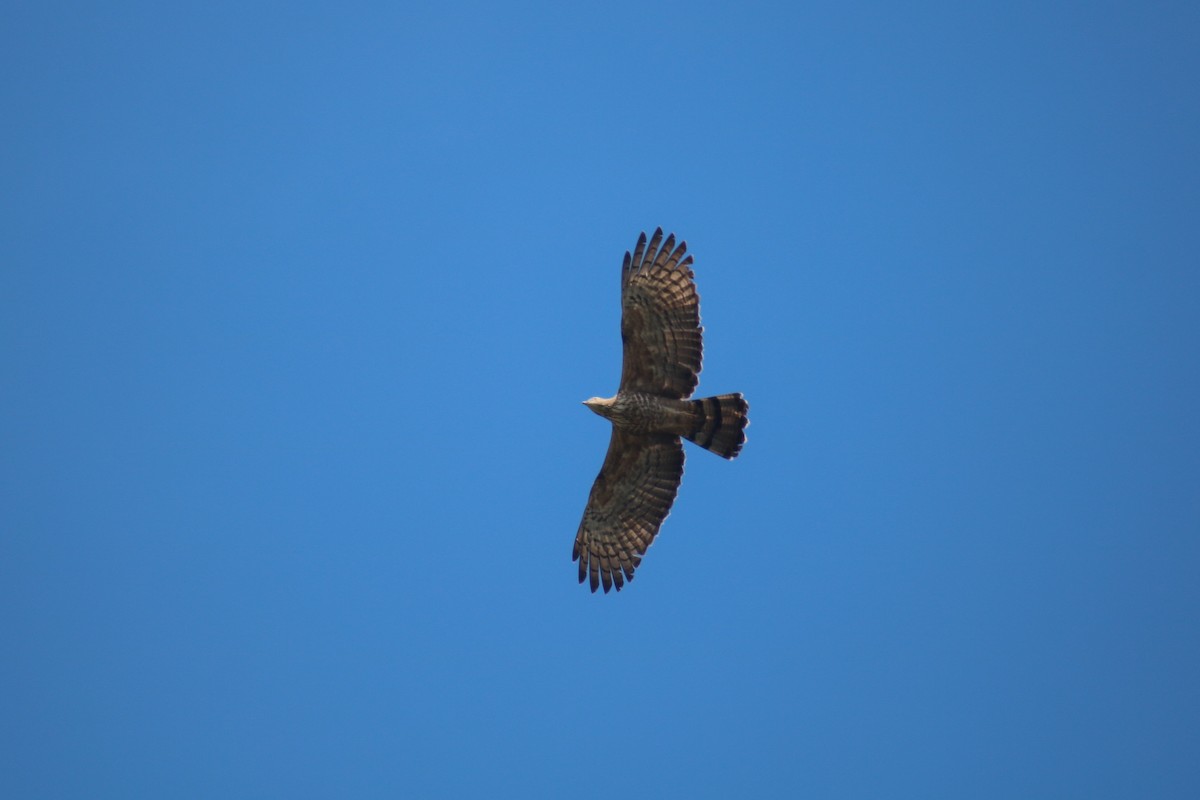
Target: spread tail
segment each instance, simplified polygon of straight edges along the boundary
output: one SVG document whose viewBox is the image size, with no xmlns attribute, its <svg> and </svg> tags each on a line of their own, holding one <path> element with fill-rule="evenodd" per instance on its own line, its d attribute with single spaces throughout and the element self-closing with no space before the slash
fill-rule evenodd
<svg viewBox="0 0 1200 800">
<path fill-rule="evenodd" d="M 692 401 L 694 421 L 692 432 L 685 438 L 727 459 L 736 458 L 746 440 L 744 430 L 748 423 L 748 404 L 740 393 L 735 393 L 700 399 Z"/>
</svg>

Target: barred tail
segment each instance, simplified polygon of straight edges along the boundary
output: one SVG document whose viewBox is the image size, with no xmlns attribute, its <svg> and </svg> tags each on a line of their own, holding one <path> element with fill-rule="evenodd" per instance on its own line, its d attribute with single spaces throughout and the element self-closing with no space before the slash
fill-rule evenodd
<svg viewBox="0 0 1200 800">
<path fill-rule="evenodd" d="M 748 423 L 748 404 L 739 392 L 691 401 L 694 419 L 692 432 L 685 438 L 727 459 L 736 458 L 746 440 L 744 429 Z"/>
</svg>

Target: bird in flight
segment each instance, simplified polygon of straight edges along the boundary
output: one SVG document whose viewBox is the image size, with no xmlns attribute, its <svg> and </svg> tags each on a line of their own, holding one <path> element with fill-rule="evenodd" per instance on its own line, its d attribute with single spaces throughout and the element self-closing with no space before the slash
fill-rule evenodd
<svg viewBox="0 0 1200 800">
<path fill-rule="evenodd" d="M 660 227 L 649 240 L 642 232 L 633 253 L 625 252 L 621 275 L 623 362 L 620 383 L 615 397 L 588 399 L 584 404 L 613 423 L 607 456 L 592 488 L 574 544 L 573 560 L 579 562 L 579 583 L 589 580 L 591 591 L 618 589 L 630 580 L 670 510 L 682 478 L 685 457 L 681 437 L 729 460 L 737 457 L 746 439 L 748 404 L 740 393 L 689 400 L 697 385 L 702 362 L 702 332 L 691 255 L 686 255 L 686 243 L 664 235 Z"/>
</svg>

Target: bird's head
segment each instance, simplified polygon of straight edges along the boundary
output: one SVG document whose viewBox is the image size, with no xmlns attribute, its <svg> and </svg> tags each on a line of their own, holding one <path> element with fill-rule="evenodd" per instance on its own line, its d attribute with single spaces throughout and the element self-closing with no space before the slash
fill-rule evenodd
<svg viewBox="0 0 1200 800">
<path fill-rule="evenodd" d="M 612 399 L 606 399 L 598 397 L 594 397 L 584 401 L 583 404 L 597 414 L 603 416 L 607 416 L 607 410 L 612 404 Z"/>
</svg>

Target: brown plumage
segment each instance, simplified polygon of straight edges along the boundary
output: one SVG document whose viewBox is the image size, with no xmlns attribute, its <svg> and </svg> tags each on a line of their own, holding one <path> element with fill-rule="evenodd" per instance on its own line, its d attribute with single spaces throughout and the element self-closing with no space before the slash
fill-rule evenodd
<svg viewBox="0 0 1200 800">
<path fill-rule="evenodd" d="M 642 233 L 632 254 L 626 252 L 621 276 L 623 365 L 618 393 L 611 398 L 584 401 L 595 412 L 611 420 L 613 427 L 607 456 L 594 484 L 574 544 L 573 559 L 579 562 L 579 582 L 589 581 L 591 590 L 620 588 L 629 581 L 670 510 L 680 483 L 685 462 L 681 436 L 729 460 L 737 456 L 745 440 L 748 405 L 740 393 L 693 400 L 688 399 L 696 387 L 702 360 L 702 330 L 691 256 L 686 254 L 686 244 L 670 234 L 665 241 L 660 227 L 649 241 Z"/>
</svg>

